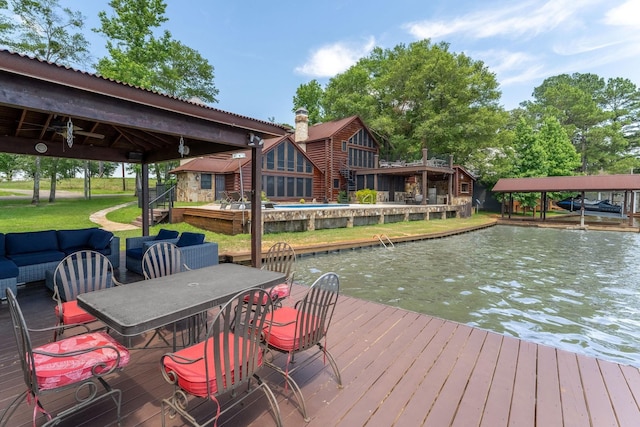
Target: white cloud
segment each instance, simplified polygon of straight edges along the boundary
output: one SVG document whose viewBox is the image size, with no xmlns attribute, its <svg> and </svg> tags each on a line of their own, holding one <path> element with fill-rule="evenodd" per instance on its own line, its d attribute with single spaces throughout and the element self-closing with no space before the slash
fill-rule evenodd
<svg viewBox="0 0 640 427">
<path fill-rule="evenodd" d="M 460 34 L 477 38 L 484 38 L 500 36 L 505 36 L 510 38 L 527 35 L 531 36 L 550 31 L 562 25 L 571 25 L 571 20 L 573 16 L 584 8 L 585 4 L 574 0 L 552 0 L 542 4 L 536 0 L 530 0 L 513 6 L 505 6 L 501 8 L 484 10 L 464 15 L 449 21 L 444 20 L 436 21 L 427 20 L 409 23 L 403 26 L 408 32 L 418 39 L 431 38 L 440 38 L 451 35 Z"/>
<path fill-rule="evenodd" d="M 302 65 L 294 69 L 297 73 L 313 77 L 332 77 L 346 70 L 357 62 L 361 58 L 369 54 L 375 46 L 375 37 L 371 37 L 362 44 L 340 42 L 323 46 L 311 53 L 310 58 Z"/>
<path fill-rule="evenodd" d="M 640 22 L 639 18 L 640 14 L 640 0 L 628 0 L 621 5 L 609 10 L 605 15 L 604 22 L 609 25 L 614 26 L 625 26 L 640 27 Z"/>
</svg>

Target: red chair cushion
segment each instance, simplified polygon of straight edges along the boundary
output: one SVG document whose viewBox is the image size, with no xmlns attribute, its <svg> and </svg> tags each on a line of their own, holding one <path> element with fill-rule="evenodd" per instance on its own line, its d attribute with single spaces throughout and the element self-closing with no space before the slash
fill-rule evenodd
<svg viewBox="0 0 640 427">
<path fill-rule="evenodd" d="M 205 373 L 204 349 L 205 343 L 204 341 L 189 347 L 185 348 L 174 353 L 175 357 L 191 360 L 200 359 L 193 363 L 178 362 L 170 357 L 163 358 L 164 369 L 168 372 L 173 371 L 177 377 L 179 387 L 190 394 L 201 397 L 207 397 L 207 391 Z M 211 342 L 207 347 L 208 354 L 207 360 L 209 375 L 209 389 L 211 394 L 215 394 L 217 390 L 215 364 L 213 353 L 213 346 Z M 234 348 L 229 348 L 229 359 L 233 364 L 234 358 Z M 230 369 L 232 374 L 231 382 L 235 382 L 235 367 L 231 365 Z M 262 366 L 262 350 L 259 351 L 258 358 L 258 366 Z M 223 353 L 220 354 L 222 363 L 224 363 Z M 230 336 L 228 341 L 233 342 L 233 338 Z M 224 371 L 224 365 L 221 369 Z M 222 332 L 220 338 L 222 340 Z M 208 341 L 212 341 L 211 337 Z"/>
<path fill-rule="evenodd" d="M 294 351 L 299 349 L 300 341 L 300 337 L 295 337 L 296 332 L 298 309 L 291 307 L 283 307 L 273 311 L 273 321 L 268 341 L 269 345 L 286 352 Z"/>
<path fill-rule="evenodd" d="M 283 283 L 272 287 L 269 291 L 269 296 L 273 302 L 274 301 L 288 297 L 290 294 L 290 287 L 288 283 Z M 258 293 L 254 297 L 254 304 L 266 305 L 267 301 L 267 296 L 263 295 L 261 303 L 258 300 Z M 249 295 L 244 296 L 244 302 L 249 302 Z"/>
<path fill-rule="evenodd" d="M 98 365 L 96 372 L 100 373 L 108 371 L 114 367 L 119 353 L 120 357 L 118 367 L 122 368 L 128 364 L 130 357 L 128 350 L 105 332 L 94 332 L 75 336 L 41 346 L 34 349 L 34 355 L 36 375 L 39 386 L 42 390 L 52 389 L 79 382 L 94 376 L 92 369 Z M 94 348 L 100 346 L 110 346 L 115 348 L 117 352 L 110 348 L 104 348 L 72 356 L 54 357 L 35 353 L 41 351 L 56 354 L 61 354 L 69 352 Z"/>
<path fill-rule="evenodd" d="M 96 318 L 88 313 L 77 305 L 77 300 L 72 300 L 74 301 L 62 302 L 63 320 L 63 324 L 67 325 L 71 324 L 84 323 L 92 322 L 97 320 Z M 56 305 L 55 310 L 56 317 L 59 317 L 59 306 Z"/>
<path fill-rule="evenodd" d="M 287 298 L 290 294 L 290 287 L 288 283 L 282 283 L 271 288 L 269 292 L 269 293 L 273 301 L 280 299 Z"/>
</svg>

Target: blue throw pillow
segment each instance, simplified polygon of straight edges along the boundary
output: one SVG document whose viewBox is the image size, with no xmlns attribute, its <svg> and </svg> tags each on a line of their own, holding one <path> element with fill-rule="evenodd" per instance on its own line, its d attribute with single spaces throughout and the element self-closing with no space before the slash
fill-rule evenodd
<svg viewBox="0 0 640 427">
<path fill-rule="evenodd" d="M 204 243 L 205 235 L 200 233 L 184 232 L 180 236 L 179 241 L 175 244 L 179 247 L 182 247 L 196 245 Z"/>
<path fill-rule="evenodd" d="M 160 229 L 157 235 L 154 239 L 155 240 L 163 240 L 174 239 L 178 237 L 179 233 L 179 232 L 174 230 Z"/>
<path fill-rule="evenodd" d="M 90 247 L 96 250 L 100 250 L 105 249 L 109 246 L 110 243 L 113 238 L 113 233 L 100 229 L 95 229 L 90 237 L 89 242 L 88 241 Z"/>
</svg>

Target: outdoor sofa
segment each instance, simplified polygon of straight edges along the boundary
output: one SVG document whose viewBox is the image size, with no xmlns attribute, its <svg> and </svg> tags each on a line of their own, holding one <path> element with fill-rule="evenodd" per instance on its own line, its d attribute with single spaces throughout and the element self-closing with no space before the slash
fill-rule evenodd
<svg viewBox="0 0 640 427">
<path fill-rule="evenodd" d="M 142 275 L 142 259 L 144 254 L 149 247 L 154 244 L 163 241 L 167 241 L 176 244 L 180 249 L 182 253 L 184 262 L 187 267 L 191 269 L 197 269 L 218 264 L 219 260 L 217 243 L 204 241 L 205 235 L 201 233 L 184 232 L 180 234 L 176 231 L 161 229 L 157 235 L 153 236 L 142 236 L 125 239 L 125 255 L 126 269 Z"/>
<path fill-rule="evenodd" d="M 53 271 L 61 260 L 66 256 L 76 251 L 88 249 L 102 253 L 108 257 L 114 268 L 119 268 L 120 259 L 119 238 L 112 233 L 99 228 L 87 228 L 72 230 L 50 230 L 30 232 L 10 233 L 0 233 L 0 298 L 5 298 L 5 290 L 7 286 L 17 293 L 17 284 L 45 280 L 47 271 Z"/>
</svg>

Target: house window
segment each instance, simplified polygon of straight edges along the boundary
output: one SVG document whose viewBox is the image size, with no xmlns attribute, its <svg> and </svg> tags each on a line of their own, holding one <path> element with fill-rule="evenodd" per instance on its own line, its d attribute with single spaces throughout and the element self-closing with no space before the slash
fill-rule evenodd
<svg viewBox="0 0 640 427">
<path fill-rule="evenodd" d="M 342 150 L 343 152 L 347 152 L 347 141 L 342 141 Z"/>
<path fill-rule="evenodd" d="M 290 198 L 296 197 L 301 198 L 307 198 L 312 197 L 312 178 L 292 177 L 273 176 L 263 175 L 263 184 L 262 188 L 268 198 L 283 198 L 285 197 Z"/>
<path fill-rule="evenodd" d="M 467 195 L 470 191 L 470 188 L 469 183 L 464 182 L 462 183 L 461 184 L 461 193 L 467 193 Z"/>
<path fill-rule="evenodd" d="M 333 183 L 333 187 L 334 189 L 338 189 L 340 185 L 339 179 L 334 179 Z"/>
<path fill-rule="evenodd" d="M 212 174 L 206 174 L 202 173 L 204 174 L 200 174 L 200 188 L 209 190 L 212 189 Z"/>
</svg>

